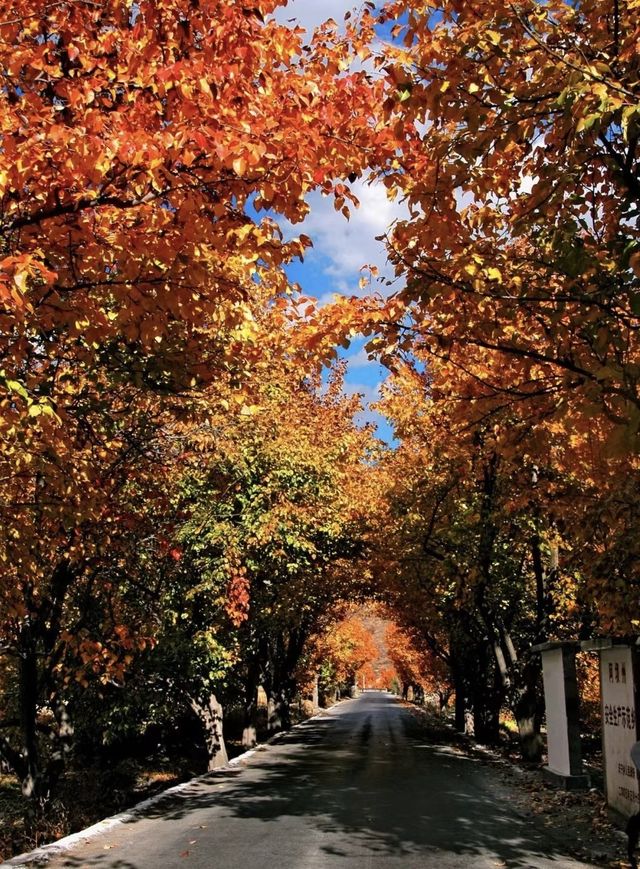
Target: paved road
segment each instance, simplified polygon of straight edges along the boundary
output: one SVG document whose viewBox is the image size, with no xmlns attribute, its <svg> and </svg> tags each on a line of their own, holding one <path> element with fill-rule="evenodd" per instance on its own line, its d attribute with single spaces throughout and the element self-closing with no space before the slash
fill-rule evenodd
<svg viewBox="0 0 640 869">
<path fill-rule="evenodd" d="M 539 868 L 544 869 L 585 869 L 586 864 L 569 859 L 541 828 L 518 814 L 507 786 L 498 782 L 495 771 L 442 745 L 429 744 L 412 713 L 387 694 L 367 692 L 359 699 L 338 704 L 329 715 L 309 722 L 284 737 L 280 743 L 257 752 L 242 768 L 217 774 L 190 786 L 187 792 L 148 809 L 147 814 L 77 848 L 47 865 L 55 867 L 98 867 L 102 869 L 298 869 L 453 869 Z"/>
</svg>

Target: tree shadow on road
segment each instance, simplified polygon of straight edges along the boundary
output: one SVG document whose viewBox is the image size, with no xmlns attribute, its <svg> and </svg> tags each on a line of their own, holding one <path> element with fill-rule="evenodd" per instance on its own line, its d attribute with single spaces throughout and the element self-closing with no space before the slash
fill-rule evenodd
<svg viewBox="0 0 640 869">
<path fill-rule="evenodd" d="M 492 866 L 519 869 L 579 866 L 569 858 L 571 841 L 556 841 L 539 821 L 519 815 L 508 793 L 484 764 L 434 741 L 421 723 L 387 700 L 379 710 L 372 700 L 369 714 L 382 716 L 373 729 L 360 711 L 313 720 L 280 738 L 277 745 L 255 753 L 245 769 L 225 770 L 191 784 L 186 791 L 155 804 L 126 825 L 131 828 L 154 819 L 161 822 L 160 838 L 167 824 L 195 829 L 207 820 L 205 838 L 223 831 L 226 837 L 248 842 L 250 825 L 274 825 L 273 838 L 276 855 L 269 853 L 270 863 L 282 858 L 287 866 L 303 865 L 287 861 L 287 835 L 307 836 L 323 859 L 312 866 L 334 866 L 351 859 L 353 865 L 383 865 L 402 857 L 402 866 Z M 86 859 L 71 855 L 63 865 L 70 867 L 100 867 L 104 869 L 139 869 L 161 865 L 151 850 L 143 859 L 127 854 L 127 861 L 105 853 Z M 162 861 L 163 866 L 186 864 L 175 855 Z M 222 851 L 214 861 L 217 868 L 241 864 L 225 863 Z"/>
</svg>

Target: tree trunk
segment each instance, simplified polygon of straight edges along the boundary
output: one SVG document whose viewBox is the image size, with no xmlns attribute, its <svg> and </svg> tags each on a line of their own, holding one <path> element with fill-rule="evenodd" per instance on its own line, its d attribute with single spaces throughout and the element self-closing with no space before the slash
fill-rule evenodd
<svg viewBox="0 0 640 869">
<path fill-rule="evenodd" d="M 529 762 L 539 762 L 542 755 L 543 748 L 541 736 L 537 724 L 537 718 L 535 709 L 530 709 L 528 714 L 522 706 L 517 715 L 517 723 L 520 741 L 521 755 L 523 760 Z"/>
<path fill-rule="evenodd" d="M 312 693 L 312 703 L 313 711 L 317 712 L 319 708 L 319 684 L 320 674 L 316 673 L 314 677 Z"/>
<path fill-rule="evenodd" d="M 439 708 L 440 715 L 444 715 L 447 709 L 450 697 L 452 692 L 449 688 L 445 690 L 438 690 Z"/>
<path fill-rule="evenodd" d="M 37 728 L 37 695 L 38 675 L 35 643 L 31 635 L 31 631 L 28 627 L 23 629 L 20 642 L 21 652 L 19 668 L 20 715 L 23 740 L 22 757 L 25 765 L 21 771 L 21 790 L 25 798 L 38 800 L 44 798 L 46 787 L 40 762 Z"/>
<path fill-rule="evenodd" d="M 76 574 L 67 559 L 62 559 L 54 567 L 48 592 L 37 602 L 32 589 L 29 593 L 30 616 L 17 637 L 19 713 L 21 744 L 19 749 L 11 746 L 6 738 L 0 739 L 0 753 L 11 765 L 20 780 L 23 795 L 41 809 L 48 800 L 64 769 L 65 759 L 72 746 L 73 730 L 65 705 L 55 690 L 58 678 L 57 665 L 61 661 L 59 640 L 65 601 L 68 590 Z M 38 720 L 39 710 L 44 706 L 52 711 L 55 722 L 51 727 L 49 736 L 54 748 L 45 764 L 41 751 L 42 735 Z"/>
<path fill-rule="evenodd" d="M 280 731 L 282 728 L 282 722 L 278 705 L 275 698 L 271 695 L 268 696 L 267 711 L 267 728 L 268 732 L 273 733 Z"/>
<path fill-rule="evenodd" d="M 464 712 L 463 727 L 462 731 L 466 736 L 475 737 L 475 731 L 474 714 L 472 709 L 465 708 Z"/>
<path fill-rule="evenodd" d="M 245 688 L 244 717 L 244 722 L 242 738 L 242 746 L 246 749 L 252 749 L 257 743 L 257 733 L 259 669 L 256 663 L 249 666 Z"/>
<path fill-rule="evenodd" d="M 464 692 L 457 686 L 455 694 L 454 725 L 457 732 L 465 733 L 465 714 L 467 706 L 466 699 Z"/>
<path fill-rule="evenodd" d="M 308 633 L 303 624 L 295 629 L 289 630 L 272 638 L 269 649 L 268 662 L 264 676 L 266 689 L 269 697 L 268 716 L 268 730 L 272 732 L 291 729 L 291 706 L 295 698 L 297 686 L 293 676 L 301 656 Z"/>
<path fill-rule="evenodd" d="M 74 728 L 66 704 L 58 698 L 52 702 L 56 724 L 56 729 L 52 734 L 52 741 L 54 745 L 54 749 L 48 762 L 46 772 L 46 779 L 47 799 L 64 772 L 67 758 L 73 748 L 74 734 Z"/>
<path fill-rule="evenodd" d="M 244 724 L 242 736 L 242 746 L 246 749 L 252 749 L 257 743 L 257 703 L 245 703 L 244 716 Z"/>
<path fill-rule="evenodd" d="M 485 678 L 485 682 L 479 681 L 476 685 L 473 696 L 474 731 L 475 739 L 482 744 L 493 745 L 499 743 L 500 725 L 500 714 L 505 698 L 501 675 L 497 667 L 490 668 L 488 654 L 481 657 L 487 662 L 481 672 L 489 670 Z"/>
<path fill-rule="evenodd" d="M 519 698 L 515 704 L 514 713 L 518 727 L 522 757 L 524 761 L 539 762 L 543 752 L 543 743 L 540 732 L 540 727 L 542 716 L 541 700 L 538 689 L 538 684 L 541 673 L 541 655 L 531 656 L 524 668 L 522 689 Z"/>
<path fill-rule="evenodd" d="M 286 690 L 281 688 L 277 691 L 275 695 L 269 698 L 268 713 L 268 730 L 273 733 L 283 730 L 288 730 L 291 726 L 291 698 Z"/>
<path fill-rule="evenodd" d="M 474 722 L 474 734 L 475 738 L 479 743 L 487 745 L 494 745 L 498 743 L 499 739 L 499 716 L 501 704 L 496 702 L 495 697 L 488 697 L 480 704 L 474 704 L 474 710 L 473 714 Z"/>
<path fill-rule="evenodd" d="M 199 719 L 203 728 L 208 760 L 208 772 L 214 771 L 226 765 L 228 761 L 227 753 L 223 735 L 223 708 L 214 694 L 210 694 L 203 702 L 189 696 L 189 701 L 192 709 Z"/>
<path fill-rule="evenodd" d="M 459 666 L 453 666 L 451 671 L 454 685 L 455 698 L 454 713 L 454 725 L 457 732 L 472 735 L 472 706 L 470 699 L 467 683 Z"/>
</svg>

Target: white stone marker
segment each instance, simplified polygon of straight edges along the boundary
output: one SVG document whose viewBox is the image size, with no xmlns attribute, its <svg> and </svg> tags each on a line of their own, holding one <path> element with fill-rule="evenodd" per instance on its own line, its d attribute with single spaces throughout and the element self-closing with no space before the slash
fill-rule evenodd
<svg viewBox="0 0 640 869">
<path fill-rule="evenodd" d="M 589 787 L 589 777 L 584 772 L 582 763 L 579 714 L 579 698 L 576 675 L 575 656 L 579 646 L 574 642 L 548 642 L 533 647 L 533 651 L 540 652 L 542 656 L 546 717 L 548 765 L 544 769 L 545 776 L 556 784 L 568 789 L 576 789 Z"/>
<path fill-rule="evenodd" d="M 638 712 L 635 693 L 636 650 L 629 645 L 608 640 L 598 640 L 582 644 L 585 650 L 599 651 L 604 769 L 607 803 L 613 809 L 627 818 L 640 810 L 640 802 L 637 771 L 631 757 L 631 750 L 639 738 L 638 723 Z"/>
</svg>

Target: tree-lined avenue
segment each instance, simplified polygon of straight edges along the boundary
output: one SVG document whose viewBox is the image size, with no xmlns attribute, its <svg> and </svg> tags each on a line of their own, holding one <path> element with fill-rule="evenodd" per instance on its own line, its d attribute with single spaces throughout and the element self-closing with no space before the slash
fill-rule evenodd
<svg viewBox="0 0 640 869">
<path fill-rule="evenodd" d="M 228 869 L 268 864 L 286 869 L 359 869 L 371 867 L 495 869 L 499 867 L 549 869 L 579 869 L 588 865 L 571 859 L 540 824 L 518 813 L 510 789 L 498 781 L 492 769 L 444 744 L 433 744 L 412 711 L 386 692 L 364 692 L 358 699 L 344 701 L 323 715 L 288 733 L 277 743 L 255 753 L 238 769 L 224 770 L 192 784 L 185 792 L 153 806 L 144 814 L 46 864 L 52 869 L 64 867 L 111 869 L 155 869 L 159 866 Z"/>
<path fill-rule="evenodd" d="M 364 0 L 306 32 L 285 0 L 4 0 L 0 26 L 0 861 L 113 814 L 155 788 L 226 766 L 228 745 L 249 749 L 357 687 L 385 689 L 450 710 L 455 729 L 490 747 L 517 733 L 522 760 L 543 764 L 545 707 L 540 646 L 546 642 L 638 637 L 640 627 L 640 0 L 475 0 Z M 183 819 L 153 825 L 144 860 L 168 865 L 204 852 L 237 862 L 281 849 L 283 866 L 392 860 L 530 865 L 553 859 L 470 767 L 457 782 L 455 764 L 415 739 L 407 712 L 373 696 L 287 738 L 287 750 L 257 755 L 239 778 L 215 779 L 205 836 L 229 836 L 207 844 L 188 826 L 203 806 L 182 804 Z M 584 732 L 595 746 L 601 721 L 595 656 L 577 662 Z M 341 265 L 326 263 L 314 210 L 319 201 L 341 220 L 353 254 Z M 375 234 L 388 255 L 381 268 L 353 240 L 351 218 L 377 209 L 390 218 Z M 363 363 L 380 365 L 386 376 L 368 410 L 354 389 L 346 353 L 356 347 Z M 321 269 L 327 284 L 316 289 L 300 273 L 304 263 Z M 380 438 L 362 413 L 382 416 L 393 437 Z M 139 865 L 124 846 L 112 868 Z M 375 643 L 368 635 L 372 618 L 388 622 Z M 362 255 L 353 288 L 344 272 Z"/>
</svg>

